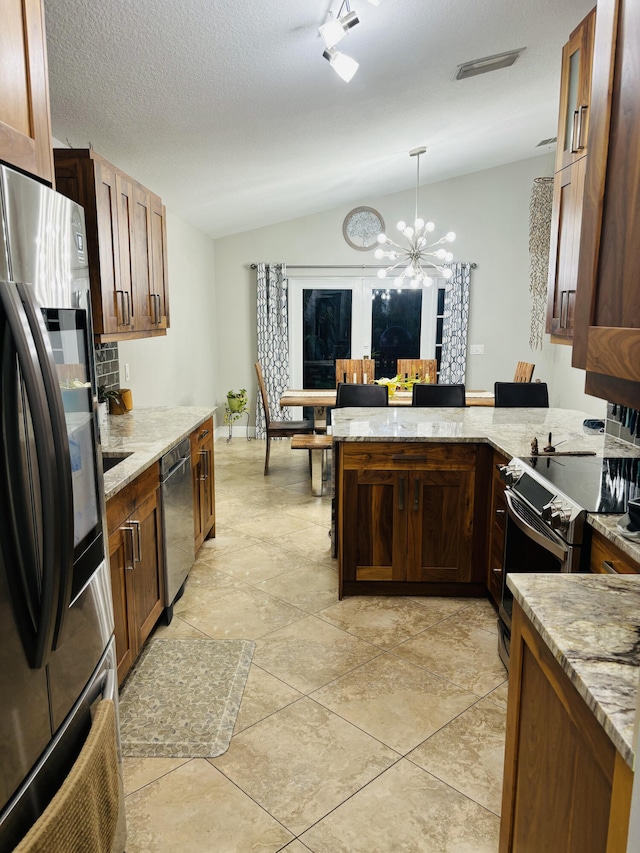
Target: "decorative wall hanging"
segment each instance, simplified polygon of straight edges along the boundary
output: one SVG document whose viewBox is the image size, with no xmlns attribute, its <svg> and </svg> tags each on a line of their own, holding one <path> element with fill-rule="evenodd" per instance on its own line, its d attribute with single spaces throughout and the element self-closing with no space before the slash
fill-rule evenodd
<svg viewBox="0 0 640 853">
<path fill-rule="evenodd" d="M 385 230 L 385 223 L 380 213 L 371 207 L 362 206 L 349 211 L 343 223 L 343 235 L 346 242 L 353 248 L 360 251 L 367 251 L 378 245 L 377 239 L 378 235 Z"/>
</svg>

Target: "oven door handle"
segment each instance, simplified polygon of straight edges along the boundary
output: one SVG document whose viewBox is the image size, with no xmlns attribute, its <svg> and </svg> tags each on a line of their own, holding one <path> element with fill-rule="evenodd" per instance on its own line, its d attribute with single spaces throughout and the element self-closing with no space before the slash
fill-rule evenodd
<svg viewBox="0 0 640 853">
<path fill-rule="evenodd" d="M 504 494 L 507 502 L 507 507 L 509 516 L 517 527 L 529 538 L 563 562 L 565 561 L 569 553 L 568 547 L 553 535 L 550 529 L 545 535 L 530 525 L 519 515 L 515 506 L 513 497 L 507 489 Z"/>
</svg>

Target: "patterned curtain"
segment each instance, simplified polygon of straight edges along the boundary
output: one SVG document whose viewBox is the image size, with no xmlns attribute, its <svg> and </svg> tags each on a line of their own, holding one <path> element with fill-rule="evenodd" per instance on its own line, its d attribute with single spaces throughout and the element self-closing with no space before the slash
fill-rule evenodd
<svg viewBox="0 0 640 853">
<path fill-rule="evenodd" d="M 276 420 L 291 420 L 291 412 L 287 409 L 280 410 L 279 401 L 281 394 L 289 385 L 288 295 L 285 264 L 271 264 L 259 263 L 257 269 L 257 357 L 262 369 L 268 396 L 271 415 Z M 258 392 L 256 408 L 256 438 L 265 438 L 265 422 L 261 398 Z"/>
<path fill-rule="evenodd" d="M 467 344 L 469 313 L 471 263 L 455 263 L 450 265 L 453 273 L 452 277 L 446 282 L 443 321 L 442 347 L 439 382 L 444 383 L 464 383 L 466 372 Z"/>
<path fill-rule="evenodd" d="M 530 291 L 531 297 L 531 310 L 529 343 L 531 350 L 542 349 L 546 324 L 547 290 L 553 194 L 553 177 L 535 178 L 530 199 L 529 214 Z"/>
</svg>

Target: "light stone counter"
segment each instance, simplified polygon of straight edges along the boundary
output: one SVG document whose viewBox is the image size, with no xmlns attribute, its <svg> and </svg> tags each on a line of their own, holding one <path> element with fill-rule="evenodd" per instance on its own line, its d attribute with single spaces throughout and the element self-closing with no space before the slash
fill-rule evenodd
<svg viewBox="0 0 640 853">
<path fill-rule="evenodd" d="M 554 575 L 510 574 L 507 582 L 516 599 L 541 636 L 545 643 L 626 762 L 634 768 L 634 727 L 640 660 L 640 577 L 632 576 L 573 574 Z"/>
<path fill-rule="evenodd" d="M 104 489 L 106 501 L 111 498 L 175 445 L 212 416 L 215 410 L 209 407 L 160 407 L 135 409 L 124 415 L 112 415 L 108 416 L 106 425 L 100 425 L 103 457 L 127 453 L 132 454 L 104 474 Z"/>
</svg>

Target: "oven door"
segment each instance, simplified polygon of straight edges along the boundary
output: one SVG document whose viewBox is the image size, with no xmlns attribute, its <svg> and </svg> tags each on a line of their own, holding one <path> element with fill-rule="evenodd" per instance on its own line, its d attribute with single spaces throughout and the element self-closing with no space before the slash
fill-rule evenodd
<svg viewBox="0 0 640 853">
<path fill-rule="evenodd" d="M 510 490 L 506 488 L 507 515 L 502 580 L 502 591 L 498 622 L 499 632 L 499 654 L 508 669 L 509 647 L 513 601 L 513 596 L 507 584 L 507 574 L 512 573 L 553 573 L 577 571 L 580 566 L 580 548 L 567 543 L 524 502 Z"/>
</svg>

